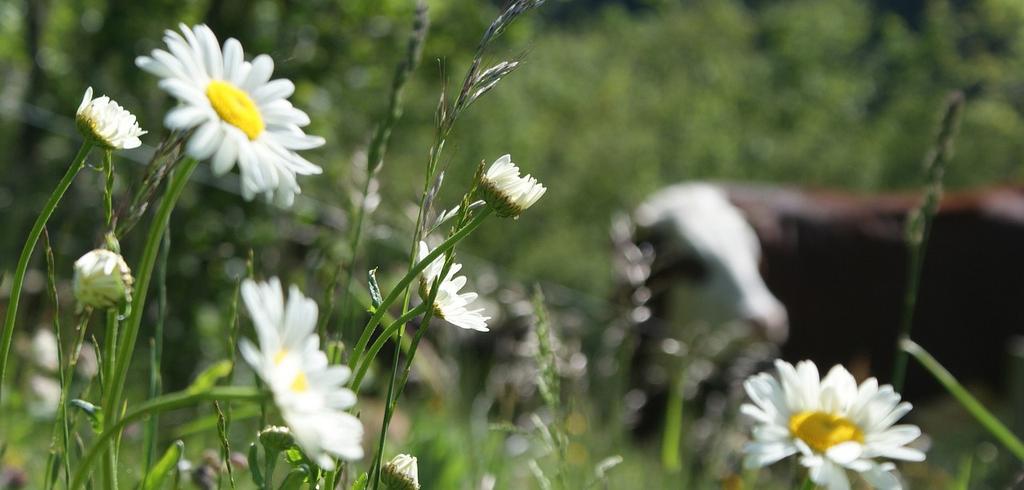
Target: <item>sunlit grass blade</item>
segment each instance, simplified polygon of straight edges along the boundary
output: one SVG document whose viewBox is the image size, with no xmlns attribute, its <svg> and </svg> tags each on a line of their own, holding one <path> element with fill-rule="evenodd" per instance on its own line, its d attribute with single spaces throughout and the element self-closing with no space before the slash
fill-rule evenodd
<svg viewBox="0 0 1024 490">
<path fill-rule="evenodd" d="M 951 373 L 947 370 L 932 356 L 919 345 L 911 340 L 905 338 L 900 341 L 901 349 L 911 355 L 941 383 L 972 416 L 995 438 L 1017 457 L 1020 461 L 1024 462 L 1024 444 L 1000 421 L 959 383 Z"/>
<path fill-rule="evenodd" d="M 32 253 L 46 223 L 79 172 L 84 166 L 85 159 L 94 143 L 88 138 L 81 146 L 64 176 L 50 196 L 36 220 L 28 236 L 21 252 L 11 287 L 2 333 L 0 333 L 0 399 L 2 399 L 2 386 L 5 378 L 21 292 Z"/>
<path fill-rule="evenodd" d="M 154 333 L 151 341 L 150 372 L 148 396 L 152 399 L 160 395 L 162 388 L 162 376 L 161 372 L 162 360 L 164 328 L 167 310 L 166 271 L 171 239 L 169 225 L 164 234 L 160 248 L 157 267 L 158 316 L 154 326 Z M 144 434 L 144 467 L 148 471 L 153 462 L 157 446 L 157 436 L 159 424 L 159 415 L 153 415 L 147 422 Z"/>
<path fill-rule="evenodd" d="M 909 214 L 905 227 L 905 236 L 908 252 L 908 263 L 906 273 L 907 283 L 899 332 L 901 337 L 910 337 L 917 300 L 921 274 L 934 217 L 937 213 L 943 189 L 943 179 L 946 164 L 953 154 L 953 141 L 957 132 L 965 98 L 961 92 L 954 92 L 947 99 L 946 106 L 935 143 L 926 156 L 924 169 L 925 173 L 925 196 L 919 207 Z M 893 386 L 896 391 L 902 391 L 907 363 L 906 355 L 902 350 L 897 349 L 893 373 Z"/>
</svg>

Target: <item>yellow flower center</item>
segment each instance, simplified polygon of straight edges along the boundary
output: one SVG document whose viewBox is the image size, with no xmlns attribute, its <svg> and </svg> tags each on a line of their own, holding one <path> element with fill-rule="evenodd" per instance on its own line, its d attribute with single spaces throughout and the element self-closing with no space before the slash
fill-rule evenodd
<svg viewBox="0 0 1024 490">
<path fill-rule="evenodd" d="M 307 391 L 309 387 L 308 380 L 306 376 L 302 371 L 293 379 L 290 389 L 294 392 L 303 392 Z"/>
<path fill-rule="evenodd" d="M 263 120 L 256 105 L 247 93 L 228 82 L 220 80 L 213 80 L 207 85 L 206 94 L 213 108 L 221 119 L 241 129 L 251 140 L 255 140 L 263 131 L 265 127 Z"/>
<path fill-rule="evenodd" d="M 279 366 L 283 361 L 288 354 L 287 350 L 282 349 L 282 350 L 277 351 L 279 352 L 275 354 L 273 361 L 275 366 Z"/>
<path fill-rule="evenodd" d="M 818 452 L 824 453 L 831 447 L 845 442 L 854 441 L 860 443 L 864 443 L 864 434 L 858 426 L 844 417 L 838 415 L 815 411 L 802 411 L 791 416 L 788 424 L 791 434 L 805 442 L 809 447 Z"/>
</svg>

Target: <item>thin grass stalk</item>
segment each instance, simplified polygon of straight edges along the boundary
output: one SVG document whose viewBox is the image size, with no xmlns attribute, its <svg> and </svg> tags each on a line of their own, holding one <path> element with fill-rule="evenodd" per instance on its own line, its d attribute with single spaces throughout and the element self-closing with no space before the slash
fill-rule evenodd
<svg viewBox="0 0 1024 490">
<path fill-rule="evenodd" d="M 483 55 L 490 43 L 516 18 L 523 13 L 539 5 L 543 0 L 519 0 L 512 3 L 489 27 L 482 37 L 474 57 L 463 81 L 462 87 L 453 104 L 449 106 L 444 90 L 440 99 L 436 115 L 437 124 L 434 141 L 429 153 L 427 168 L 425 173 L 424 186 L 410 253 L 410 263 L 415 262 L 417 245 L 424 233 L 424 223 L 436 190 L 431 193 L 431 185 L 435 181 L 441 153 L 458 117 L 465 108 L 494 85 L 501 77 L 516 66 L 512 63 L 509 69 L 494 77 L 492 81 L 478 77 Z M 371 317 L 371 323 L 365 329 L 355 352 L 360 353 L 377 325 Z M 381 462 L 378 455 L 374 468 L 373 488 L 376 489 L 379 483 L 379 467 Z M 392 409 L 393 403 L 389 396 L 385 401 L 386 407 L 384 422 L 385 431 L 390 418 L 388 412 Z M 402 310 L 407 312 L 411 291 L 405 289 Z M 399 365 L 395 363 L 389 384 L 393 384 Z M 442 278 L 450 266 L 451 255 L 448 255 Z M 429 323 L 430 310 L 424 317 L 424 327 Z M 396 341 L 400 344 L 403 332 L 399 331 Z M 414 355 L 417 344 L 415 341 L 410 352 Z M 463 208 L 463 214 L 468 210 L 468 205 Z M 383 451 L 383 439 L 379 450 Z M 440 186 L 439 180 L 436 186 Z"/>
<path fill-rule="evenodd" d="M 407 44 L 405 56 L 396 68 L 391 88 L 387 111 L 383 120 L 376 130 L 367 151 L 367 170 L 359 205 L 357 207 L 350 238 L 349 249 L 352 257 L 357 256 L 366 213 L 366 199 L 373 180 L 382 167 L 393 128 L 403 113 L 403 93 L 407 82 L 419 64 L 429 27 L 428 7 L 425 0 L 417 0 L 415 16 Z M 355 269 L 354 264 L 350 262 L 343 287 L 342 312 L 343 318 L 347 320 L 350 312 L 349 292 Z M 348 324 L 346 320 L 342 325 Z"/>
<path fill-rule="evenodd" d="M 55 426 L 53 438 L 51 444 L 55 444 L 58 437 L 61 442 L 61 461 L 66 485 L 70 483 L 70 430 L 68 421 L 67 408 L 65 403 L 70 387 L 69 377 L 72 373 L 65 373 L 64 367 L 67 360 L 63 344 L 62 330 L 60 320 L 60 305 L 56 285 L 55 261 L 47 230 L 44 226 L 43 239 L 47 270 L 47 292 L 54 309 L 53 326 L 57 349 L 58 360 L 57 369 L 61 392 L 58 413 L 58 422 Z M 52 481 L 48 476 L 52 473 L 47 470 L 47 480 L 48 486 Z"/>
<path fill-rule="evenodd" d="M 550 316 L 546 307 L 543 292 L 539 285 L 535 285 L 532 301 L 536 323 L 536 333 L 538 341 L 538 353 L 536 357 L 538 364 L 538 378 L 540 391 L 545 402 L 552 414 L 553 419 L 551 439 L 553 443 L 557 458 L 556 480 L 563 490 L 567 490 L 571 488 L 568 481 L 568 456 L 567 452 L 568 440 L 564 425 L 565 421 L 565 412 L 562 406 L 561 384 L 557 369 L 557 357 L 552 341 L 553 332 L 551 327 Z"/>
<path fill-rule="evenodd" d="M 947 370 L 929 353 L 918 344 L 907 338 L 900 340 L 901 350 L 912 356 L 942 384 L 971 415 L 996 439 L 1002 444 L 1022 462 L 1024 462 L 1024 443 L 1013 434 L 1014 433 L 962 386 L 951 373 Z"/>
<path fill-rule="evenodd" d="M 962 92 L 954 92 L 948 96 L 939 132 L 934 145 L 925 157 L 925 196 L 920 206 L 912 212 L 908 218 L 905 231 L 907 244 L 908 260 L 906 275 L 906 288 L 898 338 L 910 338 L 920 283 L 921 273 L 934 218 L 937 213 L 943 190 L 943 179 L 946 165 L 953 152 L 953 141 L 957 132 L 964 101 Z M 907 354 L 903 349 L 897 349 L 894 365 L 892 383 L 895 391 L 902 391 L 905 379 L 907 363 Z"/>
<path fill-rule="evenodd" d="M 377 490 L 380 484 L 380 473 L 387 433 L 394 410 L 397 397 L 395 386 L 400 364 L 402 338 L 404 334 L 404 326 L 407 321 L 399 321 L 407 318 L 412 319 L 408 314 L 416 310 L 408 311 L 411 289 L 405 287 L 402 309 L 404 313 L 393 325 L 398 332 L 394 332 L 396 350 L 388 383 L 388 388 L 384 402 L 385 409 L 378 443 L 371 465 L 369 481 L 373 483 L 371 489 Z M 432 307 L 425 307 L 433 305 L 440 281 L 447 275 L 448 263 L 435 280 L 427 298 L 421 306 L 425 306 L 417 339 L 421 338 L 421 332 L 425 332 L 434 311 Z M 422 237 L 422 225 L 425 218 L 429 188 L 424 192 L 418 216 L 410 259 L 414 262 L 419 241 Z M 369 365 L 375 352 L 365 360 L 364 371 Z M 415 349 L 409 351 L 409 363 L 415 354 Z M 392 335 L 381 335 L 380 339 L 387 340 Z"/>
<path fill-rule="evenodd" d="M 213 401 L 214 409 L 217 415 L 217 427 L 218 437 L 221 447 L 222 458 L 225 463 L 226 471 L 230 487 L 233 490 L 235 489 L 235 482 L 234 478 L 233 467 L 230 461 L 231 451 L 228 436 L 228 420 L 218 401 Z M 224 403 L 230 403 L 230 400 Z"/>
<path fill-rule="evenodd" d="M 158 253 L 159 244 L 168 225 L 171 213 L 175 205 L 197 164 L 197 160 L 188 157 L 174 173 L 163 196 L 149 229 L 142 256 L 137 268 L 137 274 L 130 315 L 120 340 L 112 379 L 108 383 L 110 388 L 104 398 L 103 409 L 107 417 L 117 420 L 125 381 L 144 313 L 148 290 Z"/>
<path fill-rule="evenodd" d="M 370 480 L 373 482 L 372 489 L 377 490 L 380 484 L 380 475 L 384 449 L 387 437 L 387 431 L 393 411 L 391 409 L 391 401 L 397 397 L 395 390 L 395 384 L 400 363 L 400 351 L 401 339 L 404 332 L 404 323 L 399 324 L 400 330 L 395 337 L 396 339 L 396 351 L 393 359 L 392 368 L 392 374 L 389 379 L 388 387 L 385 399 L 385 412 L 378 442 L 371 465 Z"/>
<path fill-rule="evenodd" d="M 443 91 L 437 113 L 437 126 L 434 142 L 430 150 L 420 206 L 410 252 L 410 268 L 414 268 L 411 264 L 415 263 L 418 244 L 424 233 L 424 224 L 433 196 L 431 191 L 443 147 L 461 111 L 496 83 L 492 81 L 486 88 L 479 86 L 481 80 L 477 75 L 483 54 L 493 38 L 497 37 L 512 21 L 522 13 L 542 3 L 538 0 L 518 0 L 505 10 L 491 25 L 482 38 L 471 66 L 466 75 L 462 88 L 453 105 L 449 106 Z M 385 401 L 385 413 L 378 448 L 371 471 L 372 489 L 379 488 L 380 468 L 387 430 L 395 404 L 393 396 L 402 392 L 393 390 L 398 371 L 397 357 L 389 383 L 388 395 Z M 364 330 L 354 354 L 360 355 L 377 324 L 381 313 L 392 303 L 385 299 Z M 389 292 L 389 299 L 404 290 L 402 311 L 407 313 L 411 293 L 407 283 Z M 446 275 L 451 265 L 453 242 L 447 252 L 446 263 L 437 281 Z M 424 315 L 422 326 L 416 338 L 420 339 L 429 321 L 433 309 L 429 309 Z M 466 226 L 447 240 L 442 247 L 463 233 L 467 235 L 476 226 Z M 485 208 L 469 225 L 478 224 L 490 213 L 490 208 Z M 437 286 L 436 281 L 427 303 L 432 305 Z M 418 342 L 414 342 L 410 351 L 410 366 Z M 400 346 L 403 332 L 399 330 L 396 341 Z M 411 281 L 409 274 L 405 277 Z"/>
<path fill-rule="evenodd" d="M 110 308 L 106 311 L 102 370 L 104 374 L 104 379 L 111 379 L 114 364 L 119 325 L 118 310 Z M 114 180 L 112 154 L 112 150 L 106 149 L 103 155 L 103 165 L 101 170 L 104 176 L 104 190 L 103 194 L 105 223 L 106 229 L 112 231 L 113 215 L 113 188 Z M 104 456 L 104 480 L 112 490 L 117 488 L 117 463 L 116 459 L 117 441 L 111 441 L 111 446 Z M 121 253 L 115 239 L 115 252 Z"/>
<path fill-rule="evenodd" d="M 399 325 L 395 339 L 396 351 L 388 384 L 388 388 L 384 402 L 385 411 L 377 447 L 371 465 L 370 478 L 372 490 L 378 490 L 380 483 L 380 473 L 387 433 L 393 413 L 396 397 L 395 384 L 399 369 L 400 348 L 404 334 L 404 323 Z M 432 201 L 431 190 L 432 184 L 435 180 L 436 165 L 445 139 L 441 139 L 435 148 L 439 151 L 432 151 L 428 164 L 423 191 L 410 252 L 410 268 L 416 262 L 418 243 L 423 237 L 425 220 Z M 404 290 L 402 305 L 403 317 L 407 314 L 411 296 L 411 290 L 407 284 Z M 436 279 L 429 299 L 424 303 L 432 305 L 437 286 L 447 272 L 447 268 Z M 421 330 L 425 329 L 429 324 L 433 309 L 427 310 L 421 323 Z M 441 182 L 437 180 L 437 184 L 438 188 Z"/>
<path fill-rule="evenodd" d="M 90 469 L 100 451 L 111 440 L 119 435 L 121 431 L 127 424 L 151 415 L 194 405 L 200 402 L 209 401 L 235 401 L 258 402 L 264 400 L 269 396 L 268 392 L 246 387 L 215 387 L 206 391 L 200 392 L 185 391 L 168 394 L 145 402 L 131 410 L 97 435 L 92 444 L 82 457 L 74 473 L 72 481 L 72 488 L 82 488 L 85 480 L 89 475 Z"/>
<path fill-rule="evenodd" d="M 217 426 L 224 459 L 226 465 L 230 487 L 234 490 L 235 486 L 233 468 L 230 461 L 231 453 L 229 439 L 230 430 L 232 419 L 232 406 L 230 401 L 225 401 L 223 409 L 218 402 L 213 403 L 217 416 Z M 240 328 L 238 312 L 241 283 L 239 279 L 235 287 L 230 308 L 229 321 L 230 329 L 227 338 L 226 350 L 231 367 L 228 373 L 224 378 L 226 382 L 230 383 L 234 372 L 236 360 L 235 349 Z"/>
<path fill-rule="evenodd" d="M 394 403 L 396 399 L 395 384 L 399 369 L 400 348 L 404 332 L 404 322 L 400 323 L 396 321 L 398 331 L 395 337 L 396 352 L 393 361 L 391 375 L 388 382 L 388 388 L 384 402 L 385 410 L 377 448 L 371 464 L 370 475 L 371 489 L 377 490 L 380 483 L 380 473 L 387 432 L 394 409 Z M 431 190 L 431 183 L 435 180 L 432 176 L 439 152 L 432 151 L 426 177 L 410 252 L 410 268 L 413 270 L 417 255 L 418 245 L 423 235 L 423 227 L 429 205 Z M 446 267 L 435 280 L 427 299 L 424 304 L 433 306 L 439 283 L 447 273 L 447 262 Z M 407 284 L 401 288 L 404 292 L 402 307 L 403 313 L 400 319 L 406 316 L 411 295 L 411 291 Z M 434 309 L 430 308 L 425 311 L 420 330 L 424 331 L 428 325 Z M 386 301 L 381 304 L 380 308 L 384 310 Z M 391 336 L 380 336 L 385 340 Z M 392 293 L 398 291 L 397 287 Z M 413 361 L 410 356 L 409 362 Z M 415 355 L 412 350 L 410 354 Z"/>
<path fill-rule="evenodd" d="M 94 143 L 91 139 L 86 139 L 82 144 L 67 171 L 53 192 L 48 199 L 30 231 L 22 250 L 13 279 L 2 334 L 0 334 L 0 400 L 2 400 L 2 387 L 5 379 L 19 302 L 25 276 L 32 253 L 45 225 L 76 176 L 84 166 L 85 159 Z"/>
<path fill-rule="evenodd" d="M 371 468 L 371 480 L 374 490 L 378 489 L 386 434 L 394 412 L 397 406 L 397 399 L 404 389 L 419 342 L 425 333 L 434 312 L 434 305 L 441 281 L 447 276 L 452 265 L 456 240 L 447 251 L 443 267 L 431 286 L 427 297 L 421 306 L 427 305 L 420 326 L 408 353 L 408 358 L 402 379 L 395 390 L 395 381 L 398 376 L 399 366 L 398 360 L 400 356 L 397 351 L 393 364 L 385 404 L 385 412 L 382 422 L 381 435 Z M 469 202 L 476 189 L 481 173 L 479 169 L 469 192 L 464 197 L 459 220 L 450 237 L 442 246 L 469 229 L 475 228 L 490 212 L 492 208 L 485 208 L 471 221 L 469 217 Z M 424 194 L 416 230 L 416 239 L 413 243 L 412 259 L 415 260 L 419 240 L 422 236 L 429 192 L 429 188 Z M 404 332 L 404 322 L 395 322 L 399 325 L 395 341 L 396 346 L 400 349 Z M 407 313 L 411 290 L 406 289 L 402 310 Z M 431 260 L 432 251 L 421 263 Z"/>
<path fill-rule="evenodd" d="M 153 399 L 160 395 L 162 388 L 162 375 L 161 370 L 165 319 L 167 314 L 167 296 L 166 281 L 167 263 L 171 241 L 170 228 L 165 229 L 161 243 L 156 272 L 157 276 L 158 312 L 158 317 L 154 326 L 154 333 L 151 342 L 150 371 L 148 398 Z M 150 470 L 157 449 L 158 439 L 159 415 L 154 415 L 148 420 L 144 435 L 144 449 L 145 453 L 144 462 L 146 473 Z"/>
<path fill-rule="evenodd" d="M 431 286 L 423 304 L 428 305 L 415 336 L 408 350 L 406 363 L 396 391 L 393 387 L 398 373 L 398 364 L 394 363 L 389 385 L 388 395 L 385 399 L 385 412 L 382 424 L 381 434 L 386 434 L 393 414 L 397 407 L 397 400 L 407 383 L 419 344 L 426 332 L 434 313 L 434 305 L 441 281 L 448 275 L 454 259 L 454 244 L 451 249 L 447 250 L 443 267 Z M 457 235 L 476 221 L 470 219 L 471 203 L 476 193 L 483 174 L 482 163 L 475 175 L 470 189 L 463 197 L 458 218 L 452 232 L 452 236 Z M 382 436 L 371 467 L 371 480 L 374 484 L 374 489 L 379 485 L 380 471 L 383 455 L 384 441 Z M 404 328 L 396 336 L 396 346 L 401 347 Z M 420 219 L 425 218 L 426 203 L 421 208 Z M 424 234 L 424 229 L 419 222 L 417 226 L 418 235 Z M 406 291 L 404 310 L 408 307 L 409 291 Z M 491 208 L 486 208 L 479 214 L 484 215 L 491 213 Z M 428 201 L 428 194 L 424 193 L 424 202 Z M 413 245 L 419 244 L 417 239 Z"/>
<path fill-rule="evenodd" d="M 401 380 L 395 390 L 400 354 L 396 352 L 395 362 L 393 362 L 392 371 L 385 400 L 385 413 L 382 421 L 381 436 L 371 467 L 371 476 L 370 480 L 373 484 L 372 488 L 376 490 L 379 485 L 381 467 L 385 442 L 385 437 L 393 415 L 397 407 L 397 399 L 404 390 L 419 343 L 426 331 L 435 311 L 433 307 L 439 290 L 440 283 L 448 274 L 453 262 L 454 245 L 447 251 L 444 264 L 440 272 L 431 285 L 427 297 L 420 306 L 412 311 L 422 307 L 424 311 L 420 326 L 408 351 L 406 364 Z M 469 205 L 464 205 L 461 209 L 461 217 L 451 236 L 457 235 L 475 221 L 470 222 L 468 217 Z M 395 338 L 396 348 L 400 350 L 404 331 L 403 327 L 406 322 L 396 321 L 397 334 Z M 476 188 L 475 183 L 473 187 L 464 198 L 464 204 L 468 203 Z M 408 289 L 404 301 L 403 310 L 407 309 L 410 298 Z M 485 216 L 489 214 L 490 208 L 484 208 L 488 211 L 480 214 Z M 480 173 L 478 172 L 475 182 L 478 182 Z M 381 336 L 386 341 L 387 337 Z M 363 365 L 368 367 L 368 363 Z"/>
<path fill-rule="evenodd" d="M 68 405 L 71 399 L 70 391 L 80 356 L 81 348 L 84 343 L 88 325 L 91 318 L 91 310 L 85 309 L 79 316 L 76 327 L 76 336 L 71 348 L 67 366 L 60 366 L 63 371 L 63 379 L 68 380 L 68 388 L 62 388 L 60 403 L 60 412 L 63 418 L 61 422 L 63 432 L 66 438 L 64 443 L 66 450 L 65 459 L 70 465 L 70 458 L 71 434 L 75 434 L 81 454 L 81 439 L 76 430 L 75 412 L 69 412 Z M 67 488 L 70 488 L 71 478 L 69 473 L 66 479 Z M 88 391 L 91 387 L 91 379 L 84 389 Z"/>
</svg>

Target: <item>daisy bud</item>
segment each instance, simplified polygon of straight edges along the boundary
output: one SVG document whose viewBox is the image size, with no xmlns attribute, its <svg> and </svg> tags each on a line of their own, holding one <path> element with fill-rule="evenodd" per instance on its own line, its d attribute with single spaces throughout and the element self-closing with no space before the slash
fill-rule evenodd
<svg viewBox="0 0 1024 490">
<path fill-rule="evenodd" d="M 418 479 L 417 458 L 406 454 L 399 454 L 381 468 L 381 481 L 387 490 L 420 490 Z"/>
<path fill-rule="evenodd" d="M 278 453 L 291 448 L 294 444 L 294 439 L 289 428 L 281 426 L 269 426 L 258 433 L 258 439 L 268 453 Z"/>
<path fill-rule="evenodd" d="M 521 177 L 519 168 L 511 160 L 510 155 L 506 154 L 498 158 L 483 175 L 480 188 L 484 199 L 495 211 L 499 217 L 517 217 L 524 211 L 531 206 L 546 192 L 546 188 L 530 175 Z"/>
<path fill-rule="evenodd" d="M 133 280 L 130 269 L 122 257 L 118 254 L 109 250 L 101 249 L 96 249 L 84 255 L 75 262 L 75 269 L 73 285 L 73 290 L 80 307 L 86 306 L 94 308 L 109 308 L 122 305 L 131 301 L 131 296 Z"/>
<path fill-rule="evenodd" d="M 93 140 L 100 145 L 110 150 L 135 148 L 141 145 L 140 136 L 147 133 L 140 128 L 134 115 L 106 96 L 92 98 L 93 90 L 90 86 L 85 93 L 76 114 L 76 123 L 80 132 L 85 138 Z"/>
</svg>

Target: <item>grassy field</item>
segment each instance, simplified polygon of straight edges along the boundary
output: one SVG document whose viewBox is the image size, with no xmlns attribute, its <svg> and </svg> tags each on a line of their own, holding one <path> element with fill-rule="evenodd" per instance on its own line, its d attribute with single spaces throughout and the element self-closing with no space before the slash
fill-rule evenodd
<svg viewBox="0 0 1024 490">
<path fill-rule="evenodd" d="M 425 230 L 416 224 L 462 202 L 479 168 L 506 153 L 549 188 L 543 198 L 516 220 L 489 218 L 459 246 L 457 259 L 490 319 L 491 333 L 468 332 L 435 318 L 421 345 L 411 333 L 401 338 L 413 373 L 393 412 L 387 402 L 396 350 L 388 343 L 357 392 L 367 456 L 348 468 L 344 488 L 371 465 L 383 417 L 392 416 L 385 460 L 400 452 L 417 456 L 422 489 L 606 488 L 794 488 L 805 472 L 792 458 L 760 472 L 741 469 L 751 424 L 737 413 L 746 397 L 735 378 L 725 390 L 686 389 L 680 426 L 641 437 L 632 428 L 636 396 L 626 384 L 631 346 L 623 308 L 616 302 L 610 229 L 613 218 L 665 185 L 687 180 L 757 181 L 872 192 L 921 189 L 923 168 L 948 92 L 961 89 L 967 97 L 954 155 L 945 168 L 947 188 L 1019 183 L 1024 142 L 1024 6 L 1013 0 L 899 2 L 552 0 L 522 16 L 483 50 L 483 68 L 515 59 L 520 65 L 453 120 L 439 150 L 437 107 L 454 107 L 482 35 L 509 2 L 431 1 L 420 65 L 409 72 L 392 126 L 387 122 L 396 67 L 404 62 L 416 12 L 415 1 L 206 2 L 54 1 L 0 3 L 0 211 L 6 231 L 0 239 L 1 292 L 8 312 L 17 262 L 26 234 L 81 143 L 74 112 L 87 86 L 120 102 L 148 132 L 141 148 L 114 153 L 113 208 L 122 219 L 143 181 L 152 151 L 168 133 L 162 122 L 175 103 L 133 60 L 163 46 L 160 33 L 179 24 L 208 23 L 221 40 L 235 36 L 248 57 L 265 52 L 274 58 L 274 75 L 295 82 L 291 103 L 309 114 L 306 133 L 325 137 L 325 145 L 301 153 L 324 173 L 297 178 L 303 192 L 289 209 L 243 198 L 237 174 L 219 178 L 204 161 L 186 183 L 168 226 L 169 250 L 140 313 L 133 362 L 125 364 L 123 389 L 130 409 L 151 397 L 155 339 L 162 394 L 187 389 L 201 372 L 223 358 L 238 361 L 217 386 L 254 387 L 259 376 L 237 355 L 238 336 L 254 338 L 253 318 L 237 295 L 241 279 L 279 277 L 318 303 L 327 355 L 349 360 L 377 299 L 365 271 L 374 270 L 384 295 L 409 271 L 409 248 Z M 0 487 L 44 488 L 47 465 L 60 474 L 60 449 L 51 389 L 57 373 L 33 350 L 32 335 L 59 322 L 64 350 L 71 349 L 77 320 L 72 272 L 76 258 L 106 241 L 103 152 L 94 150 L 47 224 L 58 307 L 49 299 L 43 241 L 29 262 L 0 409 Z M 241 463 L 229 475 L 219 463 L 225 444 L 242 464 L 265 418 L 258 403 L 223 402 L 230 423 L 221 437 L 212 401 L 161 414 L 155 431 L 144 421 L 126 425 L 119 450 L 120 488 L 133 487 L 144 478 L 147 459 L 156 459 L 177 440 L 185 441 L 180 488 L 259 488 Z M 909 419 L 924 430 L 928 461 L 899 465 L 911 488 L 1005 488 L 1017 480 L 1021 464 L 951 399 L 915 409 Z M 159 202 L 154 197 L 138 225 L 120 237 L 120 249 L 136 275 L 140 269 L 150 229 Z M 71 384 L 73 396 L 103 406 L 110 389 L 92 373 L 78 373 Z M 975 393 L 1001 419 L 1017 425 L 1021 406 L 1004 393 Z M 86 412 L 72 408 L 75 463 L 96 438 Z M 544 290 L 553 347 L 538 338 L 534 284 Z M 684 365 L 720 369 L 737 359 L 693 356 L 665 361 L 670 374 Z M 107 353 L 103 314 L 96 313 L 87 329 L 86 348 Z M 378 150 L 380 125 L 389 126 L 390 141 L 367 189 L 367 154 Z M 422 203 L 443 170 L 444 180 L 429 210 Z M 384 326 L 407 310 L 396 303 L 382 315 Z M 664 447 L 664 433 L 681 440 L 678 454 Z M 283 456 L 276 472 L 279 483 L 288 475 Z M 146 454 L 147 436 L 155 437 L 155 454 Z M 122 329 L 135 320 L 125 311 Z M 439 226 L 434 246 L 448 230 Z"/>
</svg>

